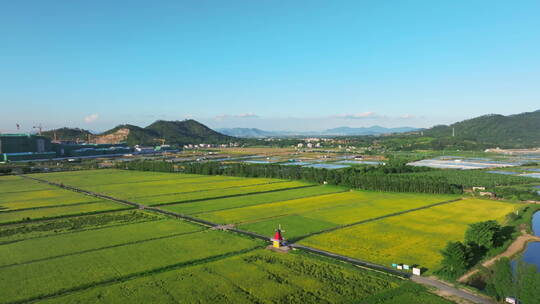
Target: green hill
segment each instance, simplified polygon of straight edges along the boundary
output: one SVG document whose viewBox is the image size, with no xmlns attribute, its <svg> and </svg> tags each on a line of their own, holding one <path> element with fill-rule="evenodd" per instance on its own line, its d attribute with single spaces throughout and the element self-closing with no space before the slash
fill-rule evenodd
<svg viewBox="0 0 540 304">
<path fill-rule="evenodd" d="M 147 132 L 151 132 L 166 140 L 167 142 L 179 144 L 198 143 L 210 143 L 214 144 L 219 143 L 227 143 L 236 139 L 234 138 L 217 132 L 194 120 L 174 121 L 167 121 L 159 120 L 146 127 Z"/>
<path fill-rule="evenodd" d="M 442 125 L 431 128 L 423 131 L 425 136 L 437 138 L 453 138 L 457 140 L 471 141 L 481 144 L 487 144 L 495 146 L 508 147 L 531 147 L 540 146 L 540 111 L 530 112 L 506 116 L 495 114 L 486 115 L 452 124 L 448 126 Z M 451 135 L 455 131 L 455 136 Z"/>
<path fill-rule="evenodd" d="M 90 134 L 92 142 L 99 143 L 119 143 L 124 142 L 131 146 L 138 144 L 141 145 L 158 145 L 163 138 L 167 144 L 176 145 L 208 143 L 209 144 L 227 143 L 238 140 L 234 137 L 221 134 L 194 120 L 174 121 L 167 121 L 159 120 L 144 128 L 129 124 L 119 125 L 114 128 L 99 134 L 93 134 L 89 131 L 75 128 L 64 128 L 43 132 L 43 135 L 54 139 L 55 132 L 58 139 L 65 140 L 75 140 L 78 138 L 85 141 Z"/>
<path fill-rule="evenodd" d="M 122 124 L 124 125 L 119 125 L 114 128 L 99 134 L 99 140 L 103 143 L 108 142 L 113 143 L 126 142 L 129 146 L 140 145 L 156 145 L 158 142 L 155 140 L 160 136 L 156 133 L 141 127 L 129 124 Z"/>
<path fill-rule="evenodd" d="M 77 141 L 77 139 L 81 141 L 86 141 L 89 135 L 93 134 L 89 131 L 84 129 L 74 128 L 69 128 L 66 127 L 47 131 L 43 131 L 41 135 L 50 138 L 54 140 L 55 139 L 63 141 Z"/>
</svg>

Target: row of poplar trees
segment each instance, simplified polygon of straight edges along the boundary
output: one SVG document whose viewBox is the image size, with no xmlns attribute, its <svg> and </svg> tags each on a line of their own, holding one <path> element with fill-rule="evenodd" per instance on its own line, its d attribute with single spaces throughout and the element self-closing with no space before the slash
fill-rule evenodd
<svg viewBox="0 0 540 304">
<path fill-rule="evenodd" d="M 394 166 L 390 165 L 371 167 L 352 167 L 332 170 L 317 168 L 271 164 L 224 163 L 218 162 L 193 162 L 177 164 L 163 161 L 132 161 L 118 164 L 118 167 L 127 169 L 148 171 L 171 172 L 180 172 L 194 174 L 272 178 L 296 180 L 302 180 L 321 184 L 325 183 L 366 190 L 400 192 L 413 192 L 443 194 L 449 194 L 462 193 L 462 186 L 449 183 L 444 177 L 403 175 L 399 173 L 410 173 L 427 169 L 400 165 Z"/>
</svg>

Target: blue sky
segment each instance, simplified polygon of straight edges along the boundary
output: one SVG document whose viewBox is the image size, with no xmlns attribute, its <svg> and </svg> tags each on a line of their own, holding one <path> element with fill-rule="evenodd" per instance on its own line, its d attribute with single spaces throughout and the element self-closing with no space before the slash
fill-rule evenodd
<svg viewBox="0 0 540 304">
<path fill-rule="evenodd" d="M 540 1 L 479 1 L 392 1 L 234 1 L 0 1 L 0 132 L 13 131 L 18 122 L 26 132 L 36 123 L 48 128 L 68 126 L 101 131 L 122 123 L 130 123 L 144 126 L 158 119 L 172 120 L 194 118 L 214 127 L 256 127 L 273 130 L 318 130 L 340 126 L 407 126 L 426 127 L 440 123 L 448 123 L 489 113 L 509 114 L 537 110 L 540 106 Z"/>
</svg>

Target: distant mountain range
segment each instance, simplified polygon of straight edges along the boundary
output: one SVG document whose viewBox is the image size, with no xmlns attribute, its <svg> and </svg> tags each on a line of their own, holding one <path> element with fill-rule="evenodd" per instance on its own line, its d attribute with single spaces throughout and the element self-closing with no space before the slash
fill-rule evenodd
<svg viewBox="0 0 540 304">
<path fill-rule="evenodd" d="M 88 130 L 73 128 L 63 128 L 42 132 L 43 135 L 53 139 L 68 141 L 89 141 L 97 143 L 119 143 L 124 142 L 130 145 L 155 145 L 160 144 L 163 140 L 167 144 L 177 145 L 207 143 L 209 144 L 226 143 L 237 140 L 236 138 L 219 133 L 194 120 L 174 121 L 167 121 L 159 120 L 144 128 L 138 126 L 126 124 L 118 126 L 102 133 L 94 134 Z"/>
<path fill-rule="evenodd" d="M 409 148 L 465 147 L 464 148 L 494 147 L 531 147 L 540 146 L 540 110 L 536 111 L 506 116 L 495 114 L 486 115 L 448 125 L 440 125 L 427 129 L 418 129 L 410 127 L 388 128 L 377 126 L 358 128 L 342 127 L 316 132 L 266 131 L 254 128 L 237 128 L 213 130 L 195 120 L 173 121 L 167 121 L 159 120 L 146 127 L 141 127 L 127 124 L 118 126 L 110 130 L 97 134 L 87 130 L 75 128 L 62 128 L 43 132 L 42 135 L 47 136 L 53 139 L 75 141 L 90 141 L 100 143 L 116 143 L 125 142 L 129 144 L 155 145 L 160 143 L 164 140 L 166 144 L 177 145 L 205 143 L 226 143 L 237 141 L 241 138 L 290 137 L 299 136 L 360 136 L 369 135 L 373 136 L 391 134 L 397 135 L 385 137 L 391 142 L 394 138 L 406 138 L 415 142 L 407 144 Z M 395 148 L 400 149 L 405 143 L 397 140 Z"/>
<path fill-rule="evenodd" d="M 357 128 L 345 127 L 341 127 L 320 131 L 295 132 L 293 131 L 267 131 L 254 128 L 225 128 L 217 129 L 217 131 L 230 136 L 245 138 L 258 138 L 275 137 L 298 136 L 350 136 L 373 135 L 377 135 L 408 132 L 418 130 L 418 128 L 407 127 L 391 128 L 386 128 L 379 126 L 374 126 L 370 127 L 363 127 Z"/>
</svg>

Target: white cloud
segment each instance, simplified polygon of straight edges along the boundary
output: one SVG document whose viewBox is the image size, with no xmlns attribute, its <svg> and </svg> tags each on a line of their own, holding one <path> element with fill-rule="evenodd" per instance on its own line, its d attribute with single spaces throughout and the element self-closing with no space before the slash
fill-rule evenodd
<svg viewBox="0 0 540 304">
<path fill-rule="evenodd" d="M 236 116 L 238 117 L 241 118 L 258 118 L 259 116 L 251 112 L 247 113 L 243 113 Z"/>
<path fill-rule="evenodd" d="M 405 119 L 412 119 L 416 118 L 416 116 L 411 114 L 405 114 L 403 115 L 402 115 L 398 118 Z"/>
<path fill-rule="evenodd" d="M 91 114 L 87 116 L 84 119 L 85 122 L 87 123 L 91 123 L 95 121 L 99 118 L 99 115 L 97 114 Z"/>
<path fill-rule="evenodd" d="M 259 116 L 258 115 L 251 112 L 247 112 L 249 113 L 243 113 L 234 115 L 226 114 L 219 115 L 214 118 L 217 120 L 221 120 L 231 118 L 259 118 Z"/>
<path fill-rule="evenodd" d="M 361 112 L 363 113 L 345 114 L 341 114 L 334 117 L 340 118 L 351 119 L 362 119 L 373 118 L 377 118 L 381 117 L 374 112 Z"/>
</svg>

